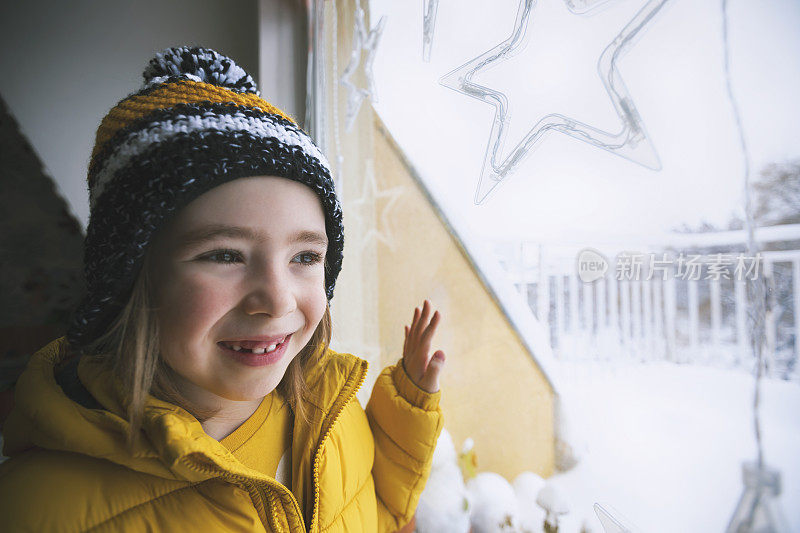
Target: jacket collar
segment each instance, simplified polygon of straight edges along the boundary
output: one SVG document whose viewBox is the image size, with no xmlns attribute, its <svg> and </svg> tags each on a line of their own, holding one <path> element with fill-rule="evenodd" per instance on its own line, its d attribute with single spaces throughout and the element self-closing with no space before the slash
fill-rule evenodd
<svg viewBox="0 0 800 533">
<path fill-rule="evenodd" d="M 15 393 L 15 406 L 4 427 L 5 454 L 11 456 L 33 447 L 73 452 L 106 459 L 133 469 L 166 478 L 199 481 L 213 477 L 224 471 L 236 476 L 270 479 L 242 464 L 223 446 L 204 432 L 199 422 L 185 410 L 151 396 L 146 399 L 142 430 L 144 434 L 132 451 L 128 450 L 126 440 L 128 424 L 118 382 L 105 366 L 92 358 L 82 357 L 78 365 L 77 374 L 91 396 L 102 408 L 92 409 L 68 397 L 56 380 L 56 369 L 66 358 L 70 348 L 63 337 L 52 342 L 32 356 L 27 368 L 18 381 Z M 366 372 L 365 362 L 354 356 L 326 350 L 305 376 L 309 390 L 305 398 L 319 410 L 306 439 L 320 433 L 326 415 L 340 397 L 355 372 Z"/>
</svg>

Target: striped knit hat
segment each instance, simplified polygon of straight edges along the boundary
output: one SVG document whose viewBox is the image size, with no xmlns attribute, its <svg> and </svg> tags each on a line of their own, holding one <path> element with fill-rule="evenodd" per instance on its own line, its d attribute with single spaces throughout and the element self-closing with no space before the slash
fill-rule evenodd
<svg viewBox="0 0 800 533">
<path fill-rule="evenodd" d="M 305 183 L 318 194 L 325 213 L 326 232 L 329 240 L 325 278 L 327 299 L 331 299 L 343 256 L 343 235 L 342 214 L 326 159 L 307 134 L 287 115 L 261 98 L 253 79 L 230 59 L 210 49 L 182 47 L 164 50 L 150 61 L 144 72 L 144 88 L 117 103 L 104 118 L 98 128 L 88 172 L 91 211 L 85 244 L 85 271 L 87 294 L 77 310 L 67 336 L 71 345 L 82 348 L 104 333 L 128 299 L 147 248 L 159 228 L 181 208 L 211 188 L 238 178 L 259 175 L 279 176 Z"/>
</svg>

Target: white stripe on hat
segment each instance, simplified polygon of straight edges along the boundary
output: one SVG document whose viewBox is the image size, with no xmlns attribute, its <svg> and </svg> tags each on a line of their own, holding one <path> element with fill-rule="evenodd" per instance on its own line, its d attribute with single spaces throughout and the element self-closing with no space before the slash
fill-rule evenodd
<svg viewBox="0 0 800 533">
<path fill-rule="evenodd" d="M 317 160 L 330 174 L 330 166 L 325 156 L 302 130 L 279 123 L 272 116 L 250 117 L 240 112 L 230 114 L 198 116 L 181 115 L 173 119 L 150 123 L 143 129 L 132 132 L 125 140 L 118 144 L 105 160 L 102 167 L 97 172 L 90 194 L 90 203 L 92 208 L 116 172 L 128 164 L 131 159 L 142 153 L 156 143 L 166 142 L 179 134 L 204 131 L 249 132 L 258 137 L 271 137 L 288 146 L 300 147 L 307 155 Z"/>
</svg>

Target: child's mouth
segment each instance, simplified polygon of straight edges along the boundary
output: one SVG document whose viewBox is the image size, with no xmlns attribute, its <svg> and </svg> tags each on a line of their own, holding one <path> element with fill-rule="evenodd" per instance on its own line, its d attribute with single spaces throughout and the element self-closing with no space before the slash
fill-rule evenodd
<svg viewBox="0 0 800 533">
<path fill-rule="evenodd" d="M 288 341 L 292 334 L 288 334 L 281 340 L 276 342 L 254 341 L 240 340 L 242 341 L 220 341 L 218 344 L 233 351 L 245 354 L 249 354 L 262 355 L 271 353 L 283 347 L 284 344 Z"/>
<path fill-rule="evenodd" d="M 222 341 L 217 343 L 226 355 L 244 365 L 254 367 L 262 367 L 274 364 L 281 360 L 286 352 L 291 334 L 289 334 L 281 341 Z"/>
</svg>

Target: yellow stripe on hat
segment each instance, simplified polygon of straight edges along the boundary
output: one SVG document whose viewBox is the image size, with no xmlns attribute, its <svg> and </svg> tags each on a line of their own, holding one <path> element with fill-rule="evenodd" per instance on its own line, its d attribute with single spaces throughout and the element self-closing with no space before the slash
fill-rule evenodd
<svg viewBox="0 0 800 533">
<path fill-rule="evenodd" d="M 208 83 L 188 80 L 179 80 L 164 84 L 160 87 L 143 95 L 135 95 L 125 99 L 109 111 L 98 128 L 90 166 L 94 164 L 95 156 L 116 132 L 126 127 L 135 121 L 146 116 L 152 111 L 170 108 L 178 104 L 207 102 L 214 103 L 230 103 L 251 108 L 257 107 L 265 112 L 279 115 L 296 125 L 295 120 L 278 108 L 252 93 L 240 93 Z"/>
</svg>

